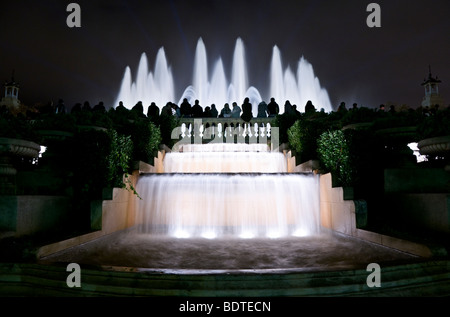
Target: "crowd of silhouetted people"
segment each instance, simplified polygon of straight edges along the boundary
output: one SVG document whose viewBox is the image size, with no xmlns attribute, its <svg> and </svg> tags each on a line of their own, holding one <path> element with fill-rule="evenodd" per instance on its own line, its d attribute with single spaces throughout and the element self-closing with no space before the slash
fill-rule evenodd
<svg viewBox="0 0 450 317">
<path fill-rule="evenodd" d="M 249 98 L 245 98 L 243 103 L 240 107 L 237 102 L 233 102 L 230 107 L 230 104 L 226 102 L 220 112 L 218 110 L 215 104 L 212 104 L 203 108 L 200 104 L 199 100 L 195 100 L 194 104 L 190 104 L 187 98 L 184 98 L 180 105 L 168 101 L 165 106 L 160 109 L 153 101 L 147 108 L 147 117 L 153 117 L 161 115 L 172 115 L 181 118 L 241 118 L 248 122 L 253 118 L 252 107 Z M 279 107 L 274 98 L 272 98 L 268 105 L 262 100 L 258 105 L 257 117 L 259 118 L 274 117 L 279 114 Z M 144 109 L 141 100 L 131 108 L 139 112 L 144 113 Z M 117 107 L 124 107 L 122 100 Z M 289 105 L 290 109 L 297 110 L 289 104 Z"/>
<path fill-rule="evenodd" d="M 225 103 L 219 113 L 215 103 L 205 107 L 201 106 L 199 100 L 195 100 L 192 105 L 187 98 L 184 98 L 180 105 L 170 102 L 161 108 L 153 102 L 148 106 L 146 114 L 141 100 L 130 109 L 142 116 L 153 117 L 158 117 L 162 115 L 174 116 L 178 118 L 240 118 L 247 122 L 254 118 L 252 111 L 253 107 L 248 97 L 244 99 L 243 103 L 239 106 L 237 102 Z M 70 110 L 65 106 L 64 102 L 61 98 L 57 103 L 49 103 L 44 105 L 40 105 L 38 109 L 35 107 L 27 113 L 27 117 L 32 117 L 40 113 L 73 113 L 86 111 L 97 112 L 107 112 L 108 110 L 102 101 L 92 107 L 87 100 L 82 104 L 77 102 Z M 394 105 L 386 106 L 382 103 L 378 108 L 369 108 L 376 112 L 393 113 L 407 111 L 416 111 L 426 116 L 435 114 L 439 110 L 443 110 L 437 105 L 430 107 L 419 107 L 415 109 L 406 106 L 396 107 Z M 276 117 L 280 112 L 280 107 L 273 96 L 268 103 L 261 101 L 257 107 L 257 118 Z M 284 114 L 291 114 L 299 116 L 302 114 L 297 110 L 296 104 L 292 105 L 288 99 L 284 104 Z M 365 107 L 358 107 L 357 102 L 347 109 L 346 102 L 341 102 L 336 108 L 335 112 L 341 113 L 359 109 Z M 325 112 L 322 107 L 319 111 L 309 99 L 304 107 L 304 113 Z M 125 106 L 121 100 L 115 109 L 129 109 L 130 105 Z M 1 107 L 0 114 L 8 111 L 7 107 Z"/>
<path fill-rule="evenodd" d="M 189 103 L 188 99 L 184 98 L 180 105 L 168 101 L 165 106 L 161 109 L 153 102 L 147 107 L 147 116 L 152 117 L 162 115 L 172 115 L 181 118 L 240 118 L 248 122 L 253 118 L 252 105 L 249 98 L 245 98 L 241 106 L 236 102 L 229 103 L 225 103 L 219 113 L 215 104 L 212 104 L 203 108 L 200 104 L 199 100 L 195 100 L 193 104 Z M 264 101 L 262 101 L 258 104 L 257 111 L 257 118 L 261 118 L 274 117 L 280 113 L 280 108 L 274 98 L 271 98 L 268 104 Z M 284 113 L 291 113 L 300 115 L 300 113 L 297 109 L 296 105 L 291 105 L 290 101 L 286 101 L 284 107 Z M 141 100 L 131 109 L 144 113 L 144 109 Z M 305 108 L 305 111 L 316 111 L 310 100 Z M 122 100 L 117 107 L 124 107 Z"/>
</svg>

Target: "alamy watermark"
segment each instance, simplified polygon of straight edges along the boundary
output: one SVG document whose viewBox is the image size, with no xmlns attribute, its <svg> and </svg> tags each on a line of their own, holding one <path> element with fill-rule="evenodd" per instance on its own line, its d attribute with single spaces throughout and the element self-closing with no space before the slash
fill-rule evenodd
<svg viewBox="0 0 450 317">
<path fill-rule="evenodd" d="M 67 5 L 66 10 L 67 12 L 71 12 L 67 17 L 66 22 L 67 26 L 71 28 L 76 27 L 81 27 L 81 8 L 79 4 L 75 3 L 71 3 Z"/>
<path fill-rule="evenodd" d="M 66 281 L 66 283 L 69 288 L 77 287 L 81 287 L 81 269 L 79 264 L 75 263 L 69 263 L 66 269 L 67 272 L 72 272 L 67 276 Z"/>
<path fill-rule="evenodd" d="M 71 13 L 67 16 L 66 23 L 69 28 L 77 27 L 77 28 L 81 27 L 81 6 L 77 3 L 71 3 L 66 6 L 66 11 Z M 377 3 L 369 3 L 366 8 L 366 12 L 370 12 L 366 19 L 367 26 L 371 28 L 376 27 L 381 27 L 381 6 Z"/>
<path fill-rule="evenodd" d="M 367 26 L 371 28 L 376 27 L 381 27 L 381 8 L 379 4 L 375 3 L 369 3 L 366 9 L 367 12 L 371 12 L 367 17 L 366 22 Z"/>
<path fill-rule="evenodd" d="M 376 288 L 381 287 L 381 268 L 379 264 L 375 263 L 371 263 L 367 265 L 366 271 L 371 272 L 367 277 L 366 279 L 366 283 L 369 288 L 378 287 Z"/>
<path fill-rule="evenodd" d="M 377 288 L 381 287 L 381 268 L 379 264 L 375 263 L 369 263 L 366 269 L 367 272 L 371 272 L 366 279 L 366 285 L 370 288 L 376 287 Z M 66 283 L 69 288 L 75 287 L 80 288 L 81 286 L 81 269 L 79 264 L 75 263 L 69 263 L 66 269 L 67 272 L 71 272 L 66 279 Z"/>
</svg>

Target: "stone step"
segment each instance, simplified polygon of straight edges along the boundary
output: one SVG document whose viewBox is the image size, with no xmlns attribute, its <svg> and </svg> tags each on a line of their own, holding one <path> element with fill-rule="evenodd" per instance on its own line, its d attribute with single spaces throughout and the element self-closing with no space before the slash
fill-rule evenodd
<svg viewBox="0 0 450 317">
<path fill-rule="evenodd" d="M 450 296 L 450 261 L 442 260 L 386 266 L 381 266 L 381 287 L 367 287 L 366 280 L 370 273 L 364 269 L 320 272 L 253 272 L 230 272 L 219 274 L 201 272 L 194 274 L 179 274 L 131 269 L 111 270 L 96 268 L 81 268 L 81 288 L 69 288 L 65 282 L 70 273 L 64 265 L 12 264 L 0 264 L 0 296 L 188 296 L 255 297 L 278 296 Z"/>
</svg>

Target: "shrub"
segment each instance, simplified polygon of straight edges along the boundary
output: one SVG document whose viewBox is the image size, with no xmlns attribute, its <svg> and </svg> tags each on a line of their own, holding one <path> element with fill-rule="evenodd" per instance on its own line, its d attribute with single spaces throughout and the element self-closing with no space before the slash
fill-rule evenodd
<svg viewBox="0 0 450 317">
<path fill-rule="evenodd" d="M 108 129 L 112 128 L 112 120 L 108 114 L 108 113 L 100 111 L 78 111 L 80 112 L 75 112 L 70 115 L 73 117 L 77 125 L 86 126 L 95 126 L 102 127 Z"/>
<path fill-rule="evenodd" d="M 417 126 L 423 121 L 423 117 L 421 113 L 412 110 L 410 111 L 404 111 L 391 113 L 387 113 L 374 121 L 374 129 L 378 130 L 383 129 L 387 129 L 400 127 Z"/>
<path fill-rule="evenodd" d="M 120 135 L 114 130 L 109 130 L 109 135 L 111 139 L 111 143 L 109 155 L 106 158 L 108 170 L 108 174 L 106 180 L 107 184 L 113 187 L 117 187 L 124 188 L 127 186 L 127 182 L 123 182 L 124 173 L 127 180 L 128 174 L 132 157 L 133 149 L 133 143 L 130 136 Z"/>
<path fill-rule="evenodd" d="M 296 156 L 300 162 L 304 162 L 308 160 L 317 158 L 317 140 L 324 130 L 325 130 L 323 121 L 317 119 L 313 120 L 303 118 L 296 121 L 287 131 L 288 139 L 290 147 L 295 151 Z"/>
<path fill-rule="evenodd" d="M 164 144 L 171 149 L 177 140 L 172 140 L 172 131 L 180 125 L 179 120 L 175 117 L 176 116 L 163 114 L 157 118 L 154 119 L 154 123 L 159 127 L 161 134 L 161 140 L 162 144 Z"/>
<path fill-rule="evenodd" d="M 344 126 L 349 124 L 360 123 L 365 123 L 372 122 L 377 116 L 377 114 L 374 109 L 369 108 L 365 107 L 361 107 L 345 112 L 345 113 L 342 118 L 342 125 Z"/>
<path fill-rule="evenodd" d="M 16 116 L 9 114 L 4 113 L 0 115 L 0 137 L 12 138 L 17 139 L 22 139 L 39 143 L 39 138 L 32 125 L 27 121 L 23 115 L 19 114 Z"/>
<path fill-rule="evenodd" d="M 418 132 L 421 138 L 423 139 L 435 137 L 442 136 L 450 135 L 450 108 L 445 108 L 447 109 L 437 111 L 436 113 L 428 117 L 426 117 L 418 127 Z"/>
<path fill-rule="evenodd" d="M 284 113 L 276 116 L 273 122 L 273 126 L 278 127 L 279 129 L 279 143 L 281 144 L 289 142 L 288 129 L 292 127 L 295 122 L 299 119 L 299 115 L 293 114 Z"/>
<path fill-rule="evenodd" d="M 348 186 L 352 184 L 353 177 L 350 154 L 350 147 L 343 131 L 341 130 L 334 130 L 332 131 L 327 131 L 321 134 L 318 140 L 318 146 L 317 150 L 321 164 L 327 171 L 332 173 L 337 179 L 338 184 L 344 186 Z"/>
<path fill-rule="evenodd" d="M 302 137 L 302 133 L 301 124 L 300 120 L 298 120 L 287 130 L 289 144 L 292 149 L 297 153 L 301 153 L 303 148 Z"/>
<path fill-rule="evenodd" d="M 106 132 L 97 130 L 86 130 L 78 133 L 74 136 L 73 149 L 74 151 L 70 157 L 71 162 L 69 166 L 72 168 L 74 193 L 76 201 L 83 209 L 87 208 L 92 200 L 101 199 L 103 188 L 112 187 L 126 188 L 135 192 L 128 178 L 128 173 L 130 169 L 133 149 L 133 144 L 130 136 L 122 135 L 111 129 Z"/>
<path fill-rule="evenodd" d="M 34 129 L 39 130 L 57 130 L 69 132 L 75 132 L 75 120 L 73 116 L 69 114 L 61 113 L 55 114 L 57 113 L 46 113 L 39 116 L 33 123 Z"/>
<path fill-rule="evenodd" d="M 84 130 L 75 134 L 73 140 L 73 153 L 67 156 L 67 166 L 71 168 L 72 172 L 72 182 L 75 207 L 84 210 L 89 210 L 91 201 L 102 198 L 102 189 L 108 186 L 107 180 L 109 173 L 108 169 L 107 158 L 111 150 L 111 139 L 107 132 L 95 130 Z"/>
<path fill-rule="evenodd" d="M 140 160 L 152 164 L 155 154 L 158 150 L 160 144 L 162 140 L 161 135 L 161 131 L 154 123 L 147 119 L 142 118 L 134 122 L 131 135 L 133 143 L 133 160 Z"/>
</svg>

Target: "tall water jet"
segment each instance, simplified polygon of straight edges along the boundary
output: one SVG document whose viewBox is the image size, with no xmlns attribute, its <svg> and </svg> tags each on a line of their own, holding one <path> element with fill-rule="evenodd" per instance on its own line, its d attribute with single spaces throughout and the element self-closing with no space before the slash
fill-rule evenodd
<svg viewBox="0 0 450 317">
<path fill-rule="evenodd" d="M 270 86 L 270 95 L 277 100 L 281 101 L 285 99 L 283 72 L 282 70 L 281 57 L 280 52 L 277 46 L 274 46 L 272 51 L 271 70 L 270 79 L 271 77 Z M 281 106 L 280 110 L 281 112 L 283 108 Z"/>
<path fill-rule="evenodd" d="M 322 107 L 326 110 L 332 108 L 327 90 L 321 87 L 319 79 L 315 76 L 312 65 L 302 56 L 298 64 L 297 75 L 297 81 L 299 96 L 300 103 L 303 107 L 309 99 L 314 103 L 312 104 L 318 105 Z"/>
<path fill-rule="evenodd" d="M 210 104 L 215 104 L 217 108 L 218 105 L 223 105 L 229 100 L 227 93 L 227 82 L 224 69 L 223 63 L 221 58 L 219 58 L 215 65 L 211 82 L 208 97 L 209 102 L 210 100 Z M 220 110 L 221 106 L 219 106 Z"/>
<path fill-rule="evenodd" d="M 322 88 L 318 79 L 315 75 L 311 64 L 303 57 L 299 60 L 296 72 L 288 66 L 283 71 L 281 53 L 278 47 L 274 46 L 272 52 L 271 67 L 269 71 L 270 81 L 268 89 L 263 89 L 266 93 L 260 94 L 262 90 L 250 85 L 250 75 L 247 68 L 244 43 L 239 37 L 236 41 L 230 73 L 231 80 L 227 80 L 226 72 L 220 56 L 213 63 L 213 71 L 211 77 L 208 70 L 208 58 L 205 44 L 201 38 L 197 41 L 192 78 L 192 84 L 187 86 L 180 95 L 175 93 L 175 86 L 180 87 L 181 85 L 175 85 L 171 69 L 168 65 L 164 49 L 160 48 L 157 54 L 154 73 L 148 70 L 148 61 L 145 52 L 141 57 L 136 78 L 133 83 L 130 66 L 126 67 L 123 79 L 114 106 L 115 108 L 121 100 L 126 108 L 131 108 L 140 100 L 145 107 L 154 102 L 161 108 L 168 102 L 176 102 L 180 105 L 185 97 L 192 105 L 197 98 L 204 109 L 214 103 L 219 113 L 226 102 L 231 105 L 235 101 L 240 105 L 247 96 L 252 104 L 253 116 L 257 117 L 257 106 L 263 100 L 267 102 L 273 96 L 280 106 L 280 113 L 283 113 L 283 105 L 287 99 L 293 104 L 297 104 L 297 109 L 303 110 L 307 101 L 311 100 L 318 109 L 322 108 L 327 112 L 333 109 L 326 89 Z"/>
<path fill-rule="evenodd" d="M 124 106 L 130 109 L 140 101 L 146 106 L 150 105 L 151 102 L 155 102 L 158 105 L 163 106 L 168 102 L 175 102 L 174 83 L 173 77 L 171 69 L 168 65 L 167 59 L 165 53 L 164 48 L 160 48 L 158 51 L 155 62 L 154 73 L 148 71 L 148 60 L 145 52 L 141 56 L 136 79 L 133 83 L 132 79 L 131 70 L 129 66 L 126 67 L 120 90 L 115 102 L 114 107 L 118 106 L 119 102 L 123 102 Z"/>
<path fill-rule="evenodd" d="M 200 101 L 209 103 L 208 94 L 209 83 L 208 80 L 208 67 L 206 49 L 201 37 L 198 42 L 195 57 L 194 65 L 193 84 L 193 88 L 196 93 L 195 99 L 202 100 Z M 193 104 L 194 99 L 189 101 Z"/>
<path fill-rule="evenodd" d="M 233 57 L 231 86 L 234 94 L 231 95 L 229 99 L 235 101 L 242 102 L 247 95 L 246 94 L 248 87 L 248 78 L 246 62 L 245 57 L 245 52 L 244 45 L 241 39 L 237 39 Z"/>
</svg>

